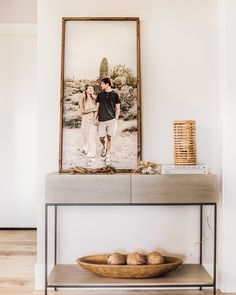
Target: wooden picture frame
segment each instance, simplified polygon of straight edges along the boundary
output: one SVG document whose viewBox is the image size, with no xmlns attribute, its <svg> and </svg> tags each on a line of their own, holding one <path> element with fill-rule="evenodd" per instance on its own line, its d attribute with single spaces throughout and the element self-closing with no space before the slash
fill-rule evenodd
<svg viewBox="0 0 236 295">
<path fill-rule="evenodd" d="M 96 169 L 102 168 L 107 166 L 114 167 L 116 172 L 130 172 L 138 168 L 141 158 L 141 84 L 140 61 L 140 22 L 138 17 L 63 17 L 62 23 L 61 68 L 60 107 L 60 131 L 59 154 L 59 173 L 65 173 L 72 172 L 77 167 Z M 108 95 L 112 110 L 108 121 L 103 122 L 102 115 L 106 110 L 102 102 L 105 94 Z M 112 84 L 110 89 L 106 79 L 105 84 L 106 89 L 101 89 L 101 79 L 111 77 Z M 113 117 L 117 115 L 120 106 L 120 113 L 118 121 Z M 112 146 L 109 152 L 109 142 Z M 103 137 L 106 143 L 104 144 Z M 115 134 L 116 125 L 117 129 Z"/>
</svg>

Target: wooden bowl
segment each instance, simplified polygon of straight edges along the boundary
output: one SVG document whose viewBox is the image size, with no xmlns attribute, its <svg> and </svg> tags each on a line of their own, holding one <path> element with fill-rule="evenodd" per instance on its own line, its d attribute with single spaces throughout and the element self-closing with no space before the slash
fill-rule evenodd
<svg viewBox="0 0 236 295">
<path fill-rule="evenodd" d="M 174 270 L 184 262 L 181 258 L 175 257 L 164 256 L 165 260 L 165 264 L 153 265 L 147 265 L 149 264 L 141 265 L 111 265 L 107 264 L 107 259 L 110 254 L 105 254 L 103 255 L 98 255 L 81 257 L 76 260 L 79 265 L 86 270 L 90 272 L 104 277 L 119 278 L 139 279 L 142 278 L 149 278 L 161 276 Z"/>
</svg>

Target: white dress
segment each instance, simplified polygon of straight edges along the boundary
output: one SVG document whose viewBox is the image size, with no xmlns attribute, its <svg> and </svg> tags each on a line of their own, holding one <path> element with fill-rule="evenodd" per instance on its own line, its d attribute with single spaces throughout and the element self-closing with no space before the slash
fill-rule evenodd
<svg viewBox="0 0 236 295">
<path fill-rule="evenodd" d="M 96 135 L 97 127 L 94 123 L 94 112 L 90 112 L 92 113 L 84 114 L 82 116 L 81 130 L 82 134 L 82 149 L 84 150 L 88 157 L 95 157 L 96 153 Z M 93 100 L 88 98 L 88 99 L 84 106 L 84 109 L 87 110 L 91 109 L 95 107 L 95 104 Z"/>
</svg>

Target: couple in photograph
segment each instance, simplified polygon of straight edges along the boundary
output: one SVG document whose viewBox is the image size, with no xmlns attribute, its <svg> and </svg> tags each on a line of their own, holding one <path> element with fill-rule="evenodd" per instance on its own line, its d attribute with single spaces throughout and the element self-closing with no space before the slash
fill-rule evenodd
<svg viewBox="0 0 236 295">
<path fill-rule="evenodd" d="M 81 131 L 82 133 L 82 147 L 81 152 L 87 156 L 88 160 L 87 165 L 91 166 L 95 164 L 96 156 L 96 149 L 97 145 L 96 140 L 97 129 L 99 135 L 100 141 L 102 145 L 101 152 L 101 157 L 104 158 L 106 166 L 111 165 L 111 156 L 112 138 L 115 134 L 117 126 L 118 119 L 120 114 L 120 98 L 117 92 L 114 91 L 111 87 L 111 79 L 108 77 L 102 79 L 100 84 L 102 91 L 98 93 L 97 98 L 94 92 L 93 86 L 87 85 L 85 86 L 84 95 L 80 103 L 80 107 L 82 115 Z"/>
</svg>

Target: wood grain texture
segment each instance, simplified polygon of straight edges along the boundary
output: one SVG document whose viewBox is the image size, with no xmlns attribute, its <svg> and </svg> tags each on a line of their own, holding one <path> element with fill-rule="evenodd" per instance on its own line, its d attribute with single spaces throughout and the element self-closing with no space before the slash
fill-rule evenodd
<svg viewBox="0 0 236 295">
<path fill-rule="evenodd" d="M 80 175 L 60 174 L 54 173 L 56 174 L 50 174 L 46 176 L 46 192 L 45 196 L 46 200 L 46 203 L 107 203 L 111 204 L 114 203 L 124 203 L 126 204 L 131 202 L 130 183 L 130 174 L 116 175 L 110 175 L 106 174 L 102 175 Z"/>
<path fill-rule="evenodd" d="M 8 295 L 9 294 L 13 295 L 16 294 L 21 295 L 32 294 L 34 287 L 34 265 L 36 261 L 36 231 L 32 230 L 0 230 L 0 294 Z"/>
<path fill-rule="evenodd" d="M 205 175 L 132 175 L 132 203 L 204 203 L 217 202 L 219 192 L 218 187 L 217 176 L 213 174 L 209 174 Z"/>
<path fill-rule="evenodd" d="M 159 277 L 178 268 L 182 263 L 182 259 L 178 257 L 170 257 L 164 256 L 165 263 L 159 264 L 152 264 L 146 265 L 148 264 L 138 265 L 129 265 L 127 257 L 123 256 L 125 264 L 127 258 L 127 266 L 123 264 L 121 265 L 110 265 L 107 261 L 109 254 L 101 254 L 99 255 L 95 255 L 85 256 L 77 259 L 76 262 L 85 270 L 103 277 L 117 278 L 134 279 L 141 279 L 148 278 Z"/>
<path fill-rule="evenodd" d="M 141 20 L 137 19 L 136 24 L 136 48 L 137 60 L 136 58 L 137 64 L 137 131 L 138 129 L 137 138 L 137 167 L 139 167 L 140 163 L 140 162 L 142 159 L 142 139 L 141 116 L 141 50 L 140 41 L 141 43 L 140 36 L 140 21 Z"/>
<path fill-rule="evenodd" d="M 4 230 L 0 230 L 0 285 L 0 294 L 5 295 L 44 295 L 44 291 L 34 291 L 34 264 L 36 261 L 36 231 L 28 230 L 23 231 L 11 230 L 8 231 Z M 52 295 L 116 295 L 189 295 L 213 295 L 211 290 L 207 291 L 177 290 L 165 290 L 159 291 L 155 290 L 110 290 L 88 289 L 66 290 L 62 289 L 57 291 L 49 290 L 47 294 Z M 219 290 L 217 295 L 224 295 Z M 21 268 L 14 268 L 17 264 Z M 11 257 L 11 262 L 9 261 L 9 257 Z M 21 273 L 27 275 L 24 277 Z M 230 293 L 229 295 L 234 295 L 236 294 Z"/>
<path fill-rule="evenodd" d="M 59 265 L 55 266 L 50 274 L 48 281 L 50 286 L 54 286 L 58 285 L 63 286 L 67 286 L 71 285 L 78 286 L 100 286 L 100 287 L 108 285 L 113 286 L 130 286 L 128 287 L 136 286 L 140 287 L 147 286 L 158 286 L 162 285 L 173 286 L 177 285 L 180 286 L 184 284 L 190 286 L 194 284 L 201 285 L 211 285 L 213 281 L 209 274 L 206 271 L 203 266 L 196 264 L 184 264 L 174 271 L 164 276 L 156 278 L 144 279 L 122 279 L 104 278 L 88 272 L 82 269 L 77 265 Z"/>
<path fill-rule="evenodd" d="M 64 68 L 65 50 L 65 20 L 63 17 L 62 22 L 62 28 L 61 39 L 62 37 L 61 46 L 61 68 L 60 91 L 60 122 L 59 141 L 59 171 L 63 170 L 62 169 L 62 157 L 63 149 L 62 145 L 63 141 L 63 134 L 62 130 L 63 126 L 63 109 L 64 91 Z"/>
<path fill-rule="evenodd" d="M 62 174 L 54 173 L 46 176 L 46 203 L 102 203 L 109 203 L 138 204 L 142 203 L 146 204 L 159 203 L 208 203 L 217 202 L 219 193 L 218 186 L 217 176 L 213 174 L 201 175 L 164 175 L 116 174 L 82 175 Z"/>
<path fill-rule="evenodd" d="M 137 21 L 140 19 L 137 17 L 62 17 L 63 21 Z"/>
</svg>

